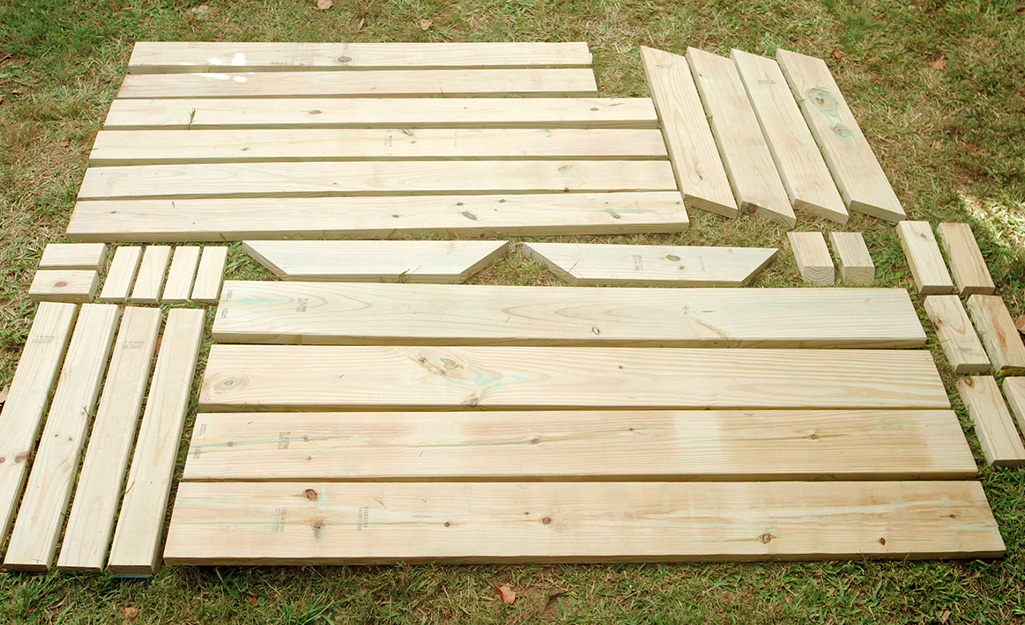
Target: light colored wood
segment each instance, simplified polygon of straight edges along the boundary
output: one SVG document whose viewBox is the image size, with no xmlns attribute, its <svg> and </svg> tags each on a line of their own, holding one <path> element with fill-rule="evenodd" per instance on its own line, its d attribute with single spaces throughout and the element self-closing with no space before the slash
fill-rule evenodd
<svg viewBox="0 0 1025 625">
<path fill-rule="evenodd" d="M 126 76 L 118 93 L 118 98 L 264 98 L 333 96 L 338 97 L 408 97 L 441 96 L 446 97 L 501 96 L 563 97 L 568 96 L 594 97 L 598 93 L 593 72 L 588 68 L 550 69 L 471 69 L 403 70 L 344 72 L 331 71 L 164 74 L 130 74 Z"/>
<path fill-rule="evenodd" d="M 153 574 L 159 561 L 159 548 L 176 459 L 190 397 L 198 354 L 205 322 L 205 311 L 196 309 L 174 309 L 169 312 L 150 387 L 112 543 L 107 569 L 114 574 Z"/>
<path fill-rule="evenodd" d="M 39 263 L 39 269 L 91 269 L 99 272 L 103 271 L 106 260 L 106 245 L 101 243 L 74 243 L 70 244 L 47 244 Z"/>
<path fill-rule="evenodd" d="M 28 291 L 30 299 L 39 302 L 45 301 L 79 303 L 91 302 L 97 290 L 99 278 L 97 271 L 93 270 L 51 269 L 37 270 Z"/>
<path fill-rule="evenodd" d="M 824 61 L 779 48 L 776 58 L 829 168 L 849 211 L 858 212 L 893 222 L 905 219 L 906 215 L 884 172 Z"/>
<path fill-rule="evenodd" d="M 836 253 L 842 281 L 848 284 L 862 286 L 869 286 L 874 283 L 875 275 L 875 267 L 863 236 L 860 232 L 834 232 L 830 232 L 830 240 Z"/>
<path fill-rule="evenodd" d="M 847 222 L 849 215 L 817 145 L 777 63 L 772 59 L 733 49 L 730 56 L 736 66 L 790 201 L 796 210 L 843 224 Z"/>
<path fill-rule="evenodd" d="M 924 307 L 936 330 L 938 340 L 954 373 L 960 375 L 989 373 L 990 361 L 960 300 L 957 295 L 935 295 L 924 298 Z"/>
<path fill-rule="evenodd" d="M 140 411 L 151 369 L 161 318 L 160 309 L 128 307 L 124 313 L 115 343 L 105 383 L 89 438 L 89 442 L 66 527 L 57 565 L 58 569 L 99 571 L 103 570 L 126 467 L 134 439 Z"/>
<path fill-rule="evenodd" d="M 759 124 L 736 67 L 729 59 L 693 48 L 688 48 L 686 57 L 699 93 L 736 199 L 741 211 L 766 218 L 787 228 L 796 225 L 796 217 Z"/>
<path fill-rule="evenodd" d="M 973 481 L 904 482 L 554 483 L 181 483 L 163 556 L 169 565 L 340 564 L 441 561 L 464 562 L 561 562 L 759 560 L 962 558 L 999 557 L 1006 551 L 981 484 Z"/>
<path fill-rule="evenodd" d="M 673 286 L 708 287 L 738 287 L 746 284 L 772 262 L 778 250 L 771 248 L 661 246 L 647 245 L 544 243 L 524 242 L 520 248 L 524 254 L 546 265 L 555 273 L 572 285 Z"/>
<path fill-rule="evenodd" d="M 407 197 L 377 197 L 119 201 L 90 201 L 77 203 L 68 227 L 68 236 L 78 240 L 136 241 L 213 241 L 286 238 L 386 238 L 397 234 L 423 236 L 521 236 L 567 234 L 610 234 L 679 232 L 689 227 L 688 217 L 679 192 L 631 192 L 623 193 L 604 193 L 453 196 L 421 196 L 412 201 Z"/>
<path fill-rule="evenodd" d="M 102 289 L 99 296 L 99 301 L 109 303 L 123 303 L 127 301 L 135 278 L 142 252 L 142 248 L 138 246 L 121 246 L 116 249 Z"/>
<path fill-rule="evenodd" d="M 953 294 L 957 292 L 946 266 L 929 222 L 923 221 L 903 221 L 898 223 L 896 229 L 919 295 Z"/>
<path fill-rule="evenodd" d="M 1006 377 L 1003 382 L 1003 391 L 1009 404 L 1020 429 L 1025 433 L 1025 378 L 1017 377 Z"/>
<path fill-rule="evenodd" d="M 449 283 L 461 283 L 507 252 L 508 241 L 348 241 L 248 241 L 243 243 L 244 251 L 279 278 L 286 280 L 369 282 Z"/>
<path fill-rule="evenodd" d="M 145 248 L 135 284 L 129 299 L 132 303 L 155 303 L 159 302 L 169 259 L 171 255 L 171 250 L 170 246 L 150 245 Z"/>
<path fill-rule="evenodd" d="M 814 285 L 832 286 L 835 281 L 835 268 L 824 238 L 821 232 L 789 232 L 788 237 L 800 273 L 804 281 Z"/>
<path fill-rule="evenodd" d="M 969 223 L 940 223 L 937 228 L 940 243 L 947 255 L 951 273 L 961 295 L 982 294 L 994 294 L 996 289 Z"/>
<path fill-rule="evenodd" d="M 217 342 L 335 344 L 638 346 L 714 347 L 922 347 L 925 343 L 925 333 L 907 293 L 901 289 L 716 289 L 545 287 L 481 285 L 345 284 L 339 283 L 227 281 L 215 317 L 212 334 Z"/>
<path fill-rule="evenodd" d="M 28 471 L 29 462 L 49 403 L 50 392 L 58 376 L 78 310 L 75 305 L 49 302 L 44 302 L 39 305 L 0 414 L 0 517 L 0 546 L 6 540 Z"/>
<path fill-rule="evenodd" d="M 207 304 L 216 303 L 219 298 L 225 269 L 228 248 L 224 246 L 205 246 L 203 250 L 192 291 L 191 298 L 194 302 Z"/>
<path fill-rule="evenodd" d="M 596 411 L 416 413 L 278 413 L 206 414 L 198 415 L 184 473 L 184 480 L 247 481 L 373 481 L 694 480 L 955 479 L 975 477 L 976 464 L 954 411 L 704 411 Z"/>
<path fill-rule="evenodd" d="M 35 456 L 4 560 L 4 567 L 13 570 L 45 571 L 50 568 L 66 511 L 78 471 L 81 449 L 88 432 L 120 312 L 119 306 L 103 304 L 86 304 L 81 307 Z"/>
<path fill-rule="evenodd" d="M 641 46 L 642 60 L 679 188 L 688 206 L 730 217 L 739 216 L 739 211 L 689 69 L 685 57 Z"/>
<path fill-rule="evenodd" d="M 929 352 L 896 350 L 607 348 L 603 347 L 402 347 L 362 346 L 214 345 L 211 350 L 200 393 L 199 409 L 211 411 L 267 411 L 524 409 L 541 410 L 572 408 L 614 409 L 873 408 L 947 408 L 950 404 Z"/>
<path fill-rule="evenodd" d="M 994 369 L 1000 375 L 1025 375 L 1025 345 L 1002 298 L 994 295 L 973 295 L 968 298 L 967 307 Z"/>
<path fill-rule="evenodd" d="M 1015 427 L 995 379 L 991 376 L 971 376 L 958 379 L 957 386 L 959 394 L 974 425 L 974 429 L 988 464 L 996 466 L 1025 466 L 1025 447 Z"/>
<path fill-rule="evenodd" d="M 111 166 L 198 163 L 391 160 L 455 160 L 476 159 L 509 160 L 550 159 L 579 160 L 663 160 L 667 158 L 666 147 L 660 132 L 654 129 L 291 129 L 102 131 L 98 133 L 90 157 L 90 167 Z"/>
<path fill-rule="evenodd" d="M 179 304 L 186 303 L 189 299 L 197 270 L 201 248 L 197 246 L 177 246 L 174 250 L 166 281 L 160 299 L 161 303 L 170 304 Z"/>
</svg>

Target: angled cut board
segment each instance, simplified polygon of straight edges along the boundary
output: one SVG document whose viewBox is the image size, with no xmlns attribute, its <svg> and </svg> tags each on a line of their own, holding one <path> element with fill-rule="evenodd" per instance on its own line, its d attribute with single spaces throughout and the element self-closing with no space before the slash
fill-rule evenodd
<svg viewBox="0 0 1025 625">
<path fill-rule="evenodd" d="M 959 379 L 957 383 L 958 392 L 974 425 L 975 431 L 988 464 L 996 466 L 1025 466 L 1025 447 L 1011 417 L 995 379 L 990 376 L 972 376 Z"/>
<path fill-rule="evenodd" d="M 507 241 L 248 241 L 243 244 L 244 251 L 282 280 L 436 283 L 461 283 L 507 252 Z"/>
<path fill-rule="evenodd" d="M 78 243 L 71 244 L 48 244 L 45 248 L 38 266 L 41 269 L 90 269 L 100 272 L 104 269 L 106 258 L 106 245 L 99 243 L 88 244 Z"/>
<path fill-rule="evenodd" d="M 896 230 L 907 259 L 919 295 L 953 294 L 957 292 L 948 272 L 930 224 L 925 221 L 903 221 L 897 224 Z"/>
<path fill-rule="evenodd" d="M 224 246 L 207 246 L 203 249 L 191 295 L 192 300 L 199 303 L 216 303 L 219 298 L 225 269 L 228 248 Z"/>
<path fill-rule="evenodd" d="M 925 343 L 925 333 L 907 293 L 901 289 L 717 289 L 542 287 L 475 285 L 354 284 L 331 283 L 226 281 L 212 330 L 217 342 L 336 344 L 489 345 L 571 345 L 714 347 L 922 347 Z"/>
<path fill-rule="evenodd" d="M 776 58 L 829 168 L 849 211 L 859 212 L 895 223 L 906 218 L 905 213 L 871 148 L 824 61 L 779 48 Z"/>
<path fill-rule="evenodd" d="M 709 287 L 743 286 L 772 262 L 778 250 L 771 248 L 657 246 L 635 245 L 539 243 L 523 243 L 520 249 L 528 256 L 546 264 L 551 270 L 572 285 L 680 286 Z"/>
<path fill-rule="evenodd" d="M 994 370 L 1000 375 L 1025 375 L 1025 345 L 1002 298 L 994 295 L 971 295 L 968 300 L 967 308 L 975 324 Z"/>
<path fill-rule="evenodd" d="M 936 330 L 938 340 L 954 372 L 959 375 L 988 373 L 990 369 L 990 361 L 960 300 L 957 295 L 935 295 L 924 298 L 924 307 Z"/>
<path fill-rule="evenodd" d="M 174 251 L 164 287 L 160 299 L 161 303 L 178 304 L 187 302 L 190 296 L 198 265 L 201 247 L 196 246 L 177 246 Z"/>
<path fill-rule="evenodd" d="M 47 301 L 77 303 L 83 303 L 90 302 L 94 296 L 98 287 L 99 276 L 96 270 L 51 269 L 37 270 L 27 293 L 33 301 Z"/>
<path fill-rule="evenodd" d="M 1004 379 L 1003 384 L 1003 391 L 1020 428 L 1025 433 L 1025 378 L 1017 377 L 1009 377 Z"/>
<path fill-rule="evenodd" d="M 733 49 L 730 56 L 736 66 L 789 198 L 795 209 L 843 224 L 847 222 L 849 215 L 817 145 L 777 63 L 772 59 Z"/>
<path fill-rule="evenodd" d="M 875 276 L 875 267 L 863 236 L 860 232 L 830 232 L 830 240 L 836 253 L 841 274 L 841 278 L 845 283 L 860 286 L 868 286 L 873 284 Z"/>
<path fill-rule="evenodd" d="M 150 245 L 145 248 L 135 284 L 129 299 L 131 303 L 149 303 L 154 304 L 158 302 L 163 288 L 164 278 L 171 255 L 171 250 L 170 246 Z"/>
<path fill-rule="evenodd" d="M 969 224 L 965 223 L 940 223 L 937 228 L 940 243 L 947 254 L 953 278 L 961 295 L 982 294 L 993 294 L 996 289 L 983 256 Z"/>
<path fill-rule="evenodd" d="M 226 481 L 372 481 L 695 480 L 944 479 L 972 478 L 977 474 L 975 461 L 954 411 L 852 411 L 599 411 L 415 413 L 258 413 L 198 415 L 183 479 Z"/>
<path fill-rule="evenodd" d="M 824 238 L 821 232 L 789 232 L 788 236 L 795 259 L 802 277 L 804 281 L 814 285 L 832 286 L 835 281 L 835 268 Z"/>
<path fill-rule="evenodd" d="M 437 347 L 212 345 L 200 393 L 199 408 L 212 411 L 351 410 L 571 409 L 774 408 L 946 408 L 950 405 L 935 366 L 928 351 L 792 349 L 719 349 L 564 347 Z"/>
<path fill-rule="evenodd" d="M 379 483 L 181 483 L 163 556 L 169 565 L 334 564 L 443 561 L 464 562 L 578 562 L 716 560 L 971 558 L 1000 556 L 1006 551 L 981 484 L 973 481 L 919 482 L 636 483 L 608 482 L 383 484 Z"/>
<path fill-rule="evenodd" d="M 729 59 L 693 48 L 688 48 L 686 58 L 699 93 L 736 199 L 741 211 L 761 216 L 789 229 L 796 224 L 796 217 L 759 124 L 736 67 Z"/>
<path fill-rule="evenodd" d="M 99 301 L 109 303 L 123 303 L 127 300 L 135 278 L 142 252 L 142 248 L 138 246 L 123 246 L 117 248 L 99 296 Z"/>
<path fill-rule="evenodd" d="M 739 212 L 695 86 L 685 57 L 641 46 L 643 64 L 679 188 L 688 206 L 735 218 Z"/>
</svg>

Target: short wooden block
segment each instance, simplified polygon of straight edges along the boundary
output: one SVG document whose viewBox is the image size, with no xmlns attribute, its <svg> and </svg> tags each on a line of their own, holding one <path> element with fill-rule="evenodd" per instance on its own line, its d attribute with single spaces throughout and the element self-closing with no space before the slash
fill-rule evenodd
<svg viewBox="0 0 1025 625">
<path fill-rule="evenodd" d="M 159 302 L 169 259 L 171 255 L 171 248 L 167 246 L 150 245 L 145 248 L 134 287 L 131 294 L 129 301 L 133 303 L 147 303 L 154 304 Z"/>
<path fill-rule="evenodd" d="M 1002 298 L 994 295 L 971 295 L 968 300 L 968 309 L 978 331 L 991 363 L 999 375 L 1025 375 L 1025 345 Z"/>
<path fill-rule="evenodd" d="M 959 379 L 957 383 L 958 391 L 974 424 L 975 431 L 988 464 L 996 466 L 1025 466 L 1025 448 L 994 378 L 990 376 L 972 376 Z"/>
<path fill-rule="evenodd" d="M 197 246 L 177 246 L 174 251 L 164 288 L 161 297 L 161 302 L 168 304 L 185 304 L 189 299 L 196 274 L 201 248 Z"/>
<path fill-rule="evenodd" d="M 951 273 L 961 295 L 982 294 L 993 294 L 996 288 L 969 223 L 940 223 L 937 228 L 940 242 L 945 250 L 949 261 Z"/>
<path fill-rule="evenodd" d="M 816 285 L 831 286 L 835 281 L 835 268 L 823 235 L 819 232 L 788 232 L 788 237 L 801 275 L 805 282 Z"/>
<path fill-rule="evenodd" d="M 216 303 L 220 295 L 228 248 L 224 246 L 206 246 L 203 250 L 192 291 L 191 298 L 194 302 L 207 304 Z"/>
<path fill-rule="evenodd" d="M 142 252 L 142 247 L 136 246 L 123 246 L 117 248 L 98 300 L 107 303 L 123 303 L 127 300 L 135 278 Z"/>
<path fill-rule="evenodd" d="M 1003 384 L 1003 392 L 1022 432 L 1025 432 L 1025 378 L 1019 377 L 1009 377 L 1004 379 Z"/>
<path fill-rule="evenodd" d="M 39 269 L 91 269 L 99 272 L 103 271 L 106 259 L 106 245 L 102 243 L 74 243 L 70 244 L 47 244 L 39 264 Z"/>
<path fill-rule="evenodd" d="M 46 301 L 80 303 L 87 303 L 92 300 L 97 290 L 99 278 L 97 271 L 91 270 L 53 269 L 55 270 L 40 270 L 35 273 L 28 294 L 33 301 Z"/>
<path fill-rule="evenodd" d="M 875 267 L 861 232 L 830 232 L 830 239 L 837 256 L 842 280 L 849 285 L 868 286 L 874 283 Z"/>
<path fill-rule="evenodd" d="M 954 295 L 934 295 L 925 298 L 924 307 L 936 329 L 938 340 L 954 372 L 959 375 L 988 373 L 990 369 L 990 361 L 958 296 Z"/>
<path fill-rule="evenodd" d="M 919 295 L 953 294 L 957 292 L 946 266 L 931 227 L 927 221 L 901 221 L 896 227 L 898 235 L 913 277 Z"/>
</svg>

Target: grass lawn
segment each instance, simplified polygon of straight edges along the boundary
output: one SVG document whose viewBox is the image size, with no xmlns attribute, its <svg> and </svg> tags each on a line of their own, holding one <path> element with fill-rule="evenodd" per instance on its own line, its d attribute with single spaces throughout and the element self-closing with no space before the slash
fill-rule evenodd
<svg viewBox="0 0 1025 625">
<path fill-rule="evenodd" d="M 772 56 L 778 46 L 826 58 L 912 219 L 970 221 L 1012 314 L 1025 314 L 1025 12 L 1010 0 L 919 1 L 705 0 L 692 1 L 541 0 L 334 0 L 333 8 L 318 11 L 315 0 L 208 0 L 0 0 L 0 359 L 0 387 L 10 382 L 34 309 L 25 294 L 43 246 L 61 240 L 94 136 L 119 85 L 135 40 L 420 41 L 584 40 L 590 43 L 602 96 L 647 96 L 638 48 L 639 44 L 681 53 L 690 45 L 725 54 L 733 47 Z M 168 569 L 145 583 L 115 582 L 104 576 L 0 574 L 0 623 L 431 623 L 438 622 L 719 623 L 1025 623 L 1025 471 L 984 469 L 981 477 L 1009 550 L 1000 561 L 570 566 L 397 566 L 393 567 Z M 564 239 L 623 242 L 784 246 L 785 232 L 754 218 L 728 221 L 692 210 L 692 228 L 684 234 Z M 878 285 L 907 287 L 912 283 L 892 225 L 855 215 L 846 229 L 864 232 L 877 266 Z M 483 283 L 552 284 L 558 282 L 539 265 L 513 254 L 474 279 Z M 799 285 L 796 267 L 786 248 L 756 286 Z M 263 275 L 236 250 L 230 267 L 235 277 Z M 510 585 L 520 596 L 512 606 L 500 603 L 491 584 Z M 954 380 L 932 334 L 931 346 L 951 392 Z M 832 225 L 799 217 L 799 229 L 830 231 Z M 966 430 L 971 430 L 959 400 L 951 394 Z M 973 433 L 968 437 L 981 461 Z"/>
</svg>

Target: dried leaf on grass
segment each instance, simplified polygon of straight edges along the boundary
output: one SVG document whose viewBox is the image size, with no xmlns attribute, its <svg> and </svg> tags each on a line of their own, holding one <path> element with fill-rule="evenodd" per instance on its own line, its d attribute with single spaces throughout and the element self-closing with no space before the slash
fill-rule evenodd
<svg viewBox="0 0 1025 625">
<path fill-rule="evenodd" d="M 839 60 L 843 59 L 843 54 L 840 50 L 836 49 L 831 50 L 831 55 L 834 59 Z"/>
<path fill-rule="evenodd" d="M 1014 324 L 1017 329 L 1021 334 L 1025 334 L 1025 315 L 1021 315 L 1014 320 Z"/>
<path fill-rule="evenodd" d="M 941 71 L 945 69 L 946 59 L 941 58 L 928 63 L 928 67 L 934 70 Z"/>
<path fill-rule="evenodd" d="M 134 621 L 138 618 L 139 614 L 139 609 L 134 607 L 124 607 L 123 610 L 123 614 L 126 619 L 130 622 Z"/>
<path fill-rule="evenodd" d="M 317 0 L 317 8 L 321 10 L 326 10 L 331 8 L 333 4 L 332 0 Z"/>
<path fill-rule="evenodd" d="M 4 404 L 8 396 L 10 387 L 5 385 L 3 388 L 0 388 L 0 405 Z"/>
<path fill-rule="evenodd" d="M 432 20 L 428 19 L 421 19 L 419 22 L 419 28 L 424 31 L 430 29 L 433 24 Z"/>
<path fill-rule="evenodd" d="M 502 602 L 506 604 L 512 604 L 515 602 L 517 595 L 508 585 L 499 586 L 492 582 L 493 587 L 498 594 Z"/>
</svg>

